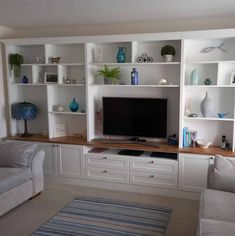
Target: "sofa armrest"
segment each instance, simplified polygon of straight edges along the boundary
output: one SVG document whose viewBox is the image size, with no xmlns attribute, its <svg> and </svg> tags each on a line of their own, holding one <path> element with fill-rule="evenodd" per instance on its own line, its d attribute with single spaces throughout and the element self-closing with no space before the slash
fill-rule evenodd
<svg viewBox="0 0 235 236">
<path fill-rule="evenodd" d="M 45 155 L 45 151 L 41 150 L 36 153 L 32 159 L 31 166 L 32 173 L 33 191 L 33 195 L 35 195 L 43 191 L 44 187 L 44 182 L 43 167 L 43 163 Z"/>
</svg>

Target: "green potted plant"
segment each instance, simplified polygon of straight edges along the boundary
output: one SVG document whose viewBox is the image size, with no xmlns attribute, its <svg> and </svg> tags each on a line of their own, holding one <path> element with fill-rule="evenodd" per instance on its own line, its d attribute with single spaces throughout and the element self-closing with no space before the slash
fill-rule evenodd
<svg viewBox="0 0 235 236">
<path fill-rule="evenodd" d="M 20 78 L 21 66 L 22 63 L 23 65 L 23 56 L 19 54 L 15 53 L 17 54 L 10 54 L 9 59 L 9 63 L 11 67 L 11 71 L 13 71 L 14 78 Z"/>
<path fill-rule="evenodd" d="M 104 65 L 104 69 L 100 70 L 99 69 L 96 75 L 96 77 L 100 77 L 104 78 L 104 83 L 107 84 L 117 84 L 117 82 L 120 78 L 121 74 L 120 73 L 120 68 L 118 67 L 111 69 L 109 69 L 107 65 Z"/>
<path fill-rule="evenodd" d="M 175 55 L 176 54 L 175 49 L 173 46 L 169 45 L 164 45 L 166 46 L 162 47 L 161 52 L 161 56 L 163 56 L 166 62 L 170 62 L 174 59 L 173 58 Z"/>
</svg>

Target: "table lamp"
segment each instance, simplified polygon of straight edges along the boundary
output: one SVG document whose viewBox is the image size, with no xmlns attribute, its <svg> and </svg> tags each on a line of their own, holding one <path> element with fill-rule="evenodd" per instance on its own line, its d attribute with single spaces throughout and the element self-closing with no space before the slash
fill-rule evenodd
<svg viewBox="0 0 235 236">
<path fill-rule="evenodd" d="M 22 103 L 17 103 L 12 105 L 12 116 L 17 120 L 18 120 L 24 119 L 25 126 L 25 130 L 21 137 L 29 137 L 33 135 L 28 132 L 27 121 L 28 120 L 32 120 L 36 118 L 37 109 L 35 105 L 31 103 L 25 102 L 20 102 Z"/>
</svg>

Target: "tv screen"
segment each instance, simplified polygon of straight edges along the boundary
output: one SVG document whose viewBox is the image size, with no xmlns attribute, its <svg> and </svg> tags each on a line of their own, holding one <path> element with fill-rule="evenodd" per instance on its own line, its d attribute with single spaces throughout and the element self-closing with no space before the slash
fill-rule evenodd
<svg viewBox="0 0 235 236">
<path fill-rule="evenodd" d="M 112 97 L 103 97 L 103 135 L 118 135 L 123 136 L 144 137 L 161 138 L 165 138 L 167 134 L 167 99 L 143 98 Z"/>
</svg>

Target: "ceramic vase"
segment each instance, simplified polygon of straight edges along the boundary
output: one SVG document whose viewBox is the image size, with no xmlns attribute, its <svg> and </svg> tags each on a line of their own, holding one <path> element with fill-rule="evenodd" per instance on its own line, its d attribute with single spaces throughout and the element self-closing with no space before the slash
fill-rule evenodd
<svg viewBox="0 0 235 236">
<path fill-rule="evenodd" d="M 167 54 L 163 56 L 165 57 L 164 58 L 165 62 L 172 62 L 173 58 L 173 55 Z"/>
<path fill-rule="evenodd" d="M 79 105 L 76 101 L 74 97 L 72 101 L 73 102 L 71 102 L 69 107 L 72 112 L 75 112 L 79 109 Z"/>
<path fill-rule="evenodd" d="M 126 54 L 127 48 L 125 47 L 119 47 L 118 52 L 116 58 L 118 63 L 125 63 L 126 58 Z"/>
<path fill-rule="evenodd" d="M 191 82 L 190 80 L 191 83 L 189 84 L 194 85 L 198 85 L 199 81 L 199 77 L 197 69 L 194 69 L 191 73 Z"/>
<path fill-rule="evenodd" d="M 213 105 L 212 101 L 211 100 L 208 95 L 208 92 L 206 92 L 206 96 L 205 97 L 202 101 L 200 106 L 202 115 L 204 117 L 210 117 L 212 115 Z"/>
</svg>

